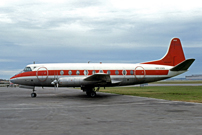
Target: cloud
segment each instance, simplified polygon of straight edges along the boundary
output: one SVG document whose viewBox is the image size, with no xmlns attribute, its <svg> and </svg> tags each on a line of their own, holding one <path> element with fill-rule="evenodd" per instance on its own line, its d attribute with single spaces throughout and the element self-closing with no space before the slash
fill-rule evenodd
<svg viewBox="0 0 202 135">
<path fill-rule="evenodd" d="M 62 0 L 56 1 L 39 1 L 26 2 L 24 1 L 15 1 L 5 2 L 9 5 L 4 4 L 4 14 L 2 14 L 1 22 L 2 30 L 1 34 L 3 39 L 7 41 L 12 41 L 15 45 L 26 46 L 45 46 L 43 47 L 52 46 L 66 46 L 71 47 L 75 46 L 83 48 L 83 46 L 87 46 L 91 47 L 95 45 L 98 47 L 100 46 L 109 46 L 113 44 L 120 47 L 131 46 L 131 45 L 136 46 L 143 43 L 145 45 L 156 40 L 155 35 L 162 34 L 170 38 L 174 36 L 186 36 L 184 31 L 191 27 L 188 23 L 193 24 L 193 20 L 198 20 L 194 30 L 200 25 L 201 10 L 199 9 L 199 5 L 193 2 L 183 2 L 182 6 L 179 1 L 175 2 L 174 1 L 164 2 L 154 0 L 152 2 L 143 0 L 138 2 L 132 2 L 127 0 L 123 2 L 121 1 L 103 1 L 93 2 L 88 0 L 82 1 L 69 1 L 67 2 Z M 148 43 L 142 42 L 145 38 Z"/>
<path fill-rule="evenodd" d="M 0 74 L 1 76 L 0 77 L 6 76 L 7 80 L 8 78 L 13 76 L 23 70 L 21 69 L 16 69 L 14 70 L 0 70 Z M 5 78 L 0 78 L 0 79 L 4 79 Z"/>
<path fill-rule="evenodd" d="M 96 1 L 88 0 L 53 0 L 36 0 L 32 1 L 22 0 L 8 0 L 0 2 L 0 61 L 4 63 L 1 69 L 6 69 L 6 66 L 12 67 L 12 69 L 19 69 L 34 61 L 43 62 L 83 62 L 90 60 L 95 61 L 120 62 L 124 61 L 131 62 L 141 62 L 141 60 L 149 60 L 142 52 L 156 51 L 156 57 L 151 56 L 153 60 L 157 57 L 162 57 L 168 46 L 172 37 L 179 37 L 182 41 L 184 47 L 195 48 L 202 48 L 201 41 L 202 30 L 200 29 L 202 21 L 202 6 L 195 0 L 189 1 L 175 0 L 165 1 L 154 0 L 152 1 L 146 0 L 136 1 L 126 0 L 122 1 L 108 0 L 100 0 Z"/>
<path fill-rule="evenodd" d="M 16 60 L 10 59 L 0 59 L 0 62 L 14 62 Z"/>
</svg>

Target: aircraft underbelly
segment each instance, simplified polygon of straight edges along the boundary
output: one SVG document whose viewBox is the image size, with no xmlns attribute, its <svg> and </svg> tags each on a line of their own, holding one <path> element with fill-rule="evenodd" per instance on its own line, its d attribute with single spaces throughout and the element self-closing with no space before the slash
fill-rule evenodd
<svg viewBox="0 0 202 135">
<path fill-rule="evenodd" d="M 111 79 L 116 82 L 120 82 L 118 83 L 110 83 L 95 81 L 87 81 L 83 80 L 83 77 L 70 77 L 62 78 L 60 79 L 60 83 L 59 87 L 73 87 L 90 86 L 99 86 L 103 87 L 115 86 L 132 85 L 144 83 L 147 83 L 160 80 L 170 78 L 167 76 L 153 76 L 155 77 L 149 76 L 145 76 L 140 78 L 134 77 L 136 76 L 125 77 L 121 76 L 117 77 L 116 76 L 112 76 Z M 43 81 L 42 81 L 35 77 L 23 78 L 16 79 L 16 84 L 26 85 L 35 86 L 45 86 L 52 87 L 54 86 L 50 83 L 55 79 L 50 77 Z"/>
</svg>

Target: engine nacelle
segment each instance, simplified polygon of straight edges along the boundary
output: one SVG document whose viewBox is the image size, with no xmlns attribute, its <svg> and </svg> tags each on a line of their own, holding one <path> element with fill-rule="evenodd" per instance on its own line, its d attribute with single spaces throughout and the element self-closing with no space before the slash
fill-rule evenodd
<svg viewBox="0 0 202 135">
<path fill-rule="evenodd" d="M 81 87 L 83 84 L 83 86 L 86 85 L 94 85 L 95 83 L 96 82 L 89 81 L 85 81 L 84 78 L 86 77 L 67 77 L 63 78 L 60 78 L 59 81 L 59 86 L 74 87 Z"/>
<path fill-rule="evenodd" d="M 83 79 L 76 77 L 68 77 L 64 78 L 60 78 L 59 81 L 59 85 L 62 86 L 74 86 L 80 84 L 80 83 Z"/>
</svg>

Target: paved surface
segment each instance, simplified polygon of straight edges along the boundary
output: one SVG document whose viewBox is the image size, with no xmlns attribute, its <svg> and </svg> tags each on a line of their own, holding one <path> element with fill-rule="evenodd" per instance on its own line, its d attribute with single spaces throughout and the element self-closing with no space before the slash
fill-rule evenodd
<svg viewBox="0 0 202 135">
<path fill-rule="evenodd" d="M 94 98 L 88 98 L 81 90 L 67 89 L 62 88 L 55 92 L 53 89 L 47 88 L 43 89 L 37 88 L 38 97 L 34 98 L 30 98 L 31 90 L 27 89 L 0 87 L 0 135 L 39 135 L 37 134 L 46 135 L 137 135 L 175 135 L 201 135 L 202 131 L 202 104 L 198 104 L 181 102 L 176 102 L 146 98 L 110 94 L 98 93 L 98 97 Z"/>
</svg>

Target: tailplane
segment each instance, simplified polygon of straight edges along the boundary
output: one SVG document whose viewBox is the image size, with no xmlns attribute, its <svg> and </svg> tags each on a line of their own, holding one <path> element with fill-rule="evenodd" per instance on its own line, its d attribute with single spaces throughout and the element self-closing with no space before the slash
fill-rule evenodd
<svg viewBox="0 0 202 135">
<path fill-rule="evenodd" d="M 153 61 L 142 63 L 143 64 L 153 64 L 162 65 L 175 66 L 184 61 L 185 61 L 185 58 L 182 46 L 179 38 L 173 38 L 171 41 L 169 48 L 166 54 L 163 58 L 159 60 Z"/>
<path fill-rule="evenodd" d="M 196 59 L 188 59 L 184 61 L 177 65 L 171 69 L 169 70 L 172 71 L 184 71 L 188 70 L 188 69 L 192 64 L 195 60 Z"/>
</svg>

